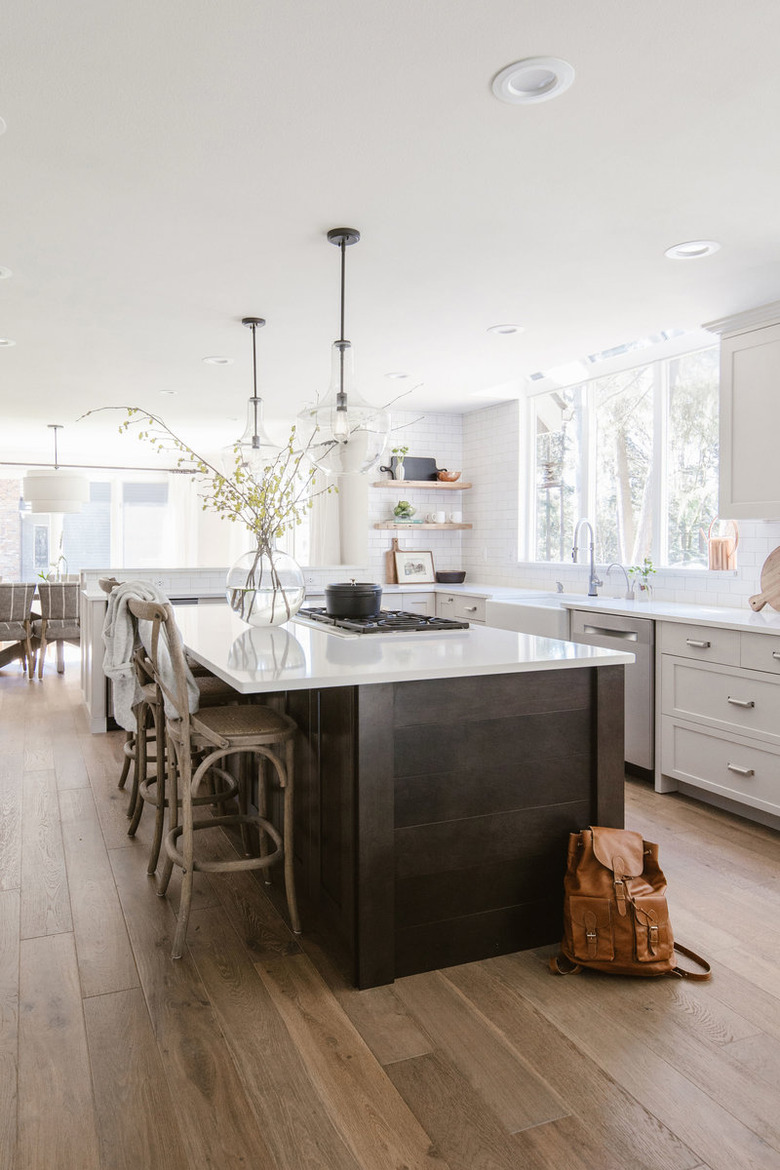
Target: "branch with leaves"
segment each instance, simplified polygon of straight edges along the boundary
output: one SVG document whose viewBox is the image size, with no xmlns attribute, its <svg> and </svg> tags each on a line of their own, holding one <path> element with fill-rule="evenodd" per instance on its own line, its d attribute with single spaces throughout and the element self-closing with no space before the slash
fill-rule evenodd
<svg viewBox="0 0 780 1170">
<path fill-rule="evenodd" d="M 121 433 L 136 429 L 137 438 L 148 443 L 159 452 L 174 456 L 177 469 L 194 475 L 200 487 L 203 510 L 211 510 L 223 519 L 243 524 L 252 534 L 259 548 L 264 551 L 273 549 L 275 541 L 301 523 L 319 495 L 338 490 L 330 484 L 317 489 L 316 472 L 306 461 L 307 449 L 296 447 L 296 427 L 292 427 L 287 441 L 276 456 L 264 466 L 261 480 L 256 478 L 245 463 L 239 442 L 233 446 L 234 466 L 229 476 L 179 438 L 162 418 L 142 408 L 134 407 L 104 407 L 86 412 L 85 417 L 107 410 L 124 410 L 127 416 L 119 427 Z"/>
</svg>

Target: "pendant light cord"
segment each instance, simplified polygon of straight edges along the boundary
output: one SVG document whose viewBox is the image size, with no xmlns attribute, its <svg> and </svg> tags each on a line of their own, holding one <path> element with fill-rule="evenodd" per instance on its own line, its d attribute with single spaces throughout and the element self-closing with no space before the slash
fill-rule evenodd
<svg viewBox="0 0 780 1170">
<path fill-rule="evenodd" d="M 341 262 L 341 289 L 340 312 L 339 379 L 339 393 L 337 397 L 337 410 L 346 411 L 347 407 L 344 386 L 345 341 L 344 332 L 345 310 L 345 273 L 346 241 L 343 237 L 340 242 Z"/>
<path fill-rule="evenodd" d="M 256 326 L 256 322 L 252 322 L 251 326 L 253 359 L 253 406 L 254 428 L 252 439 L 252 449 L 259 449 L 260 443 L 258 431 L 258 408 L 257 385 Z"/>
<path fill-rule="evenodd" d="M 340 316 L 340 340 L 342 343 L 345 339 L 344 334 L 345 310 L 345 268 L 346 246 L 346 242 L 343 238 L 340 243 L 341 259 L 341 293 Z"/>
</svg>

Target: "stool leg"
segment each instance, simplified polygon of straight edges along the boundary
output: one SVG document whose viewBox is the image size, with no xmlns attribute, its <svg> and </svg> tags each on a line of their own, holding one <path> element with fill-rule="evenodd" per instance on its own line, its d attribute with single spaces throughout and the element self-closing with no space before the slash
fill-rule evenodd
<svg viewBox="0 0 780 1170">
<path fill-rule="evenodd" d="M 296 897 L 293 858 L 293 783 L 294 755 L 293 740 L 288 740 L 285 746 L 285 768 L 286 774 L 283 795 L 284 804 L 283 815 L 283 839 L 285 888 L 292 929 L 296 933 L 301 933 L 301 926 Z"/>
<path fill-rule="evenodd" d="M 192 899 L 194 872 L 194 840 L 191 767 L 185 759 L 184 766 L 181 771 L 180 792 L 181 796 L 182 832 L 179 838 L 183 863 L 180 902 L 171 954 L 173 959 L 181 958 L 183 951 Z"/>
<path fill-rule="evenodd" d="M 155 738 L 156 776 L 156 796 L 157 802 L 155 810 L 155 830 L 147 870 L 148 875 L 154 874 L 157 868 L 164 830 L 166 801 L 166 758 L 164 724 L 164 717 L 159 708 L 154 708 L 152 712 Z"/>
<path fill-rule="evenodd" d="M 141 702 L 138 707 L 136 715 L 136 740 L 135 761 L 132 786 L 128 804 L 127 815 L 132 819 L 127 835 L 134 836 L 137 830 L 143 810 L 143 800 L 139 794 L 139 786 L 147 780 L 148 725 L 149 707 L 145 702 Z"/>
<path fill-rule="evenodd" d="M 55 643 L 56 647 L 56 665 L 57 673 L 63 674 L 65 669 L 64 654 L 64 641 L 60 640 Z"/>
<path fill-rule="evenodd" d="M 263 754 L 257 753 L 257 773 L 258 777 L 257 796 L 257 803 L 258 815 L 265 820 L 268 816 L 267 801 L 267 759 Z M 264 859 L 268 853 L 267 834 L 259 829 L 259 856 Z M 270 869 L 266 868 L 263 872 L 263 883 L 268 886 L 272 885 Z"/>
<path fill-rule="evenodd" d="M 167 736 L 166 741 L 166 754 L 168 762 L 168 795 L 167 799 L 169 815 L 169 833 L 178 826 L 179 796 L 179 747 Z M 165 896 L 172 873 L 174 863 L 167 851 L 157 890 L 159 896 Z"/>
<path fill-rule="evenodd" d="M 135 752 L 135 736 L 133 732 L 128 731 L 126 734 L 124 748 L 123 747 L 124 761 L 122 771 L 118 783 L 117 788 L 124 789 L 132 760 L 131 751 Z"/>
</svg>

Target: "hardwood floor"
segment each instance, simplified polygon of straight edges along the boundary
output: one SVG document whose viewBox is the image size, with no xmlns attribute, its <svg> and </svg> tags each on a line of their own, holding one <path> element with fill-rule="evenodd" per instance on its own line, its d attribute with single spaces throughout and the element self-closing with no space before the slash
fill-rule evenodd
<svg viewBox="0 0 780 1170">
<path fill-rule="evenodd" d="M 394 985 L 360 992 L 344 984 L 313 936 L 293 937 L 251 874 L 224 875 L 198 883 L 185 956 L 179 963 L 168 958 L 174 915 L 145 872 L 152 817 L 147 813 L 135 840 L 126 837 L 125 794 L 118 791 L 122 735 L 89 736 L 79 694 L 77 662 L 71 658 L 64 674 L 30 682 L 13 665 L 0 672 L 0 1162 L 3 1170 L 181 1170 L 197 1167 L 250 1170 L 559 1170 L 780 1170 L 780 854 L 778 834 L 675 795 L 660 796 L 636 780 L 628 783 L 627 824 L 659 844 L 675 935 L 713 962 L 714 979 L 706 985 L 583 974 L 563 980 L 548 975 L 544 953 L 526 952 L 398 980 Z"/>
</svg>

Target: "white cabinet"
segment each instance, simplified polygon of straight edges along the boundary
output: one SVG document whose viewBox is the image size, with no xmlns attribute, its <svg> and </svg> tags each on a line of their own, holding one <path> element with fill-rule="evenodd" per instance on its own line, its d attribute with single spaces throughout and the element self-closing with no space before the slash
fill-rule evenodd
<svg viewBox="0 0 780 1170">
<path fill-rule="evenodd" d="M 722 517 L 768 519 L 780 518 L 780 479 L 777 474 L 777 438 L 780 426 L 780 301 L 761 308 L 709 324 L 705 327 L 721 335 L 720 364 L 720 486 L 719 513 Z"/>
<path fill-rule="evenodd" d="M 774 817 L 780 816 L 780 636 L 661 621 L 659 625 L 660 774 L 688 787 L 745 806 L 745 816 L 751 808 Z"/>
<path fill-rule="evenodd" d="M 486 598 L 478 596 L 459 593 L 437 593 L 436 598 L 436 616 L 458 620 L 463 620 L 477 624 L 485 624 L 485 616 Z"/>
<path fill-rule="evenodd" d="M 435 594 L 431 592 L 405 592 L 395 595 L 387 594 L 385 608 L 397 608 L 407 612 L 411 612 L 427 616 L 435 616 Z M 392 598 L 392 605 L 389 603 Z"/>
</svg>

